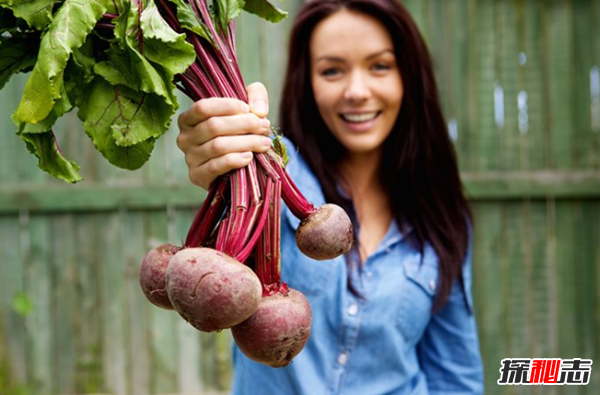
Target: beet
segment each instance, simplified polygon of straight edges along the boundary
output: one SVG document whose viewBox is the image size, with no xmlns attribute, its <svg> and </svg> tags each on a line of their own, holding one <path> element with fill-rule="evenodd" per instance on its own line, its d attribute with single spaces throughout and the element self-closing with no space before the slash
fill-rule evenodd
<svg viewBox="0 0 600 395">
<path fill-rule="evenodd" d="M 168 295 L 176 311 L 187 321 L 198 330 L 209 332 L 229 328 L 245 320 L 253 314 L 260 303 L 262 292 L 261 284 L 257 276 L 250 268 L 227 255 L 221 252 L 208 248 L 186 248 L 177 253 L 171 260 L 167 272 L 167 289 Z"/>
<path fill-rule="evenodd" d="M 139 275 L 139 282 L 144 294 L 150 302 L 159 307 L 170 310 L 174 309 L 168 297 L 166 287 L 166 273 L 169 262 L 174 255 L 182 248 L 171 244 L 161 244 L 148 252 L 141 264 Z"/>
<path fill-rule="evenodd" d="M 296 243 L 302 253 L 315 260 L 323 260 L 332 259 L 345 253 L 351 249 L 354 236 L 352 223 L 346 212 L 339 206 L 332 204 L 325 204 L 319 208 L 309 216 L 302 220 L 295 234 Z"/>
<path fill-rule="evenodd" d="M 287 296 L 279 292 L 271 296 L 264 297 L 255 313 L 247 320 L 232 328 L 233 337 L 240 350 L 250 359 L 274 367 L 282 367 L 288 365 L 292 360 L 304 347 L 309 337 L 311 330 L 312 315 L 309 303 L 302 293 L 290 288 Z"/>
</svg>

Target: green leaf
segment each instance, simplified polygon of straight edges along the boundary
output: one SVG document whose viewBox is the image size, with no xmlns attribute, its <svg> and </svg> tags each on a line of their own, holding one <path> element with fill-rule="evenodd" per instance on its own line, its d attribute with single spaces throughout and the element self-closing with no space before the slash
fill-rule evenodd
<svg viewBox="0 0 600 395">
<path fill-rule="evenodd" d="M 108 56 L 108 60 L 98 63 L 94 67 L 94 73 L 102 77 L 112 85 L 123 85 L 135 90 L 139 90 L 139 76 L 135 74 L 131 68 L 131 64 L 128 52 L 113 46 L 107 52 Z"/>
<path fill-rule="evenodd" d="M 161 65 L 167 72 L 171 74 L 171 80 L 174 75 L 183 73 L 194 61 L 196 57 L 196 53 L 194 47 L 185 40 L 185 35 L 175 32 L 167 23 L 159 12 L 153 2 L 150 1 L 142 13 L 140 20 L 144 41 L 144 56 L 151 61 Z M 176 88 L 172 86 L 173 90 Z"/>
<path fill-rule="evenodd" d="M 96 60 L 90 56 L 91 50 L 91 46 L 87 41 L 83 48 L 75 49 L 65 71 L 64 87 L 69 99 L 77 108 L 82 99 L 86 86 L 94 79 L 94 68 L 96 64 Z"/>
<path fill-rule="evenodd" d="M 37 48 L 39 45 L 39 38 L 27 35 L 23 37 L 14 37 L 11 39 L 0 43 L 0 89 L 2 89 L 11 76 L 16 73 L 29 71 L 35 65 L 37 57 Z"/>
<path fill-rule="evenodd" d="M 185 71 L 195 58 L 195 53 L 192 47 L 184 41 L 184 36 L 178 34 L 161 21 L 163 17 L 155 12 L 154 2 L 148 3 L 140 19 L 137 2 L 132 2 L 115 23 L 115 35 L 120 41 L 120 46 L 108 51 L 109 60 L 98 65 L 95 71 L 113 85 L 121 84 L 142 92 L 156 94 L 163 97 L 174 113 L 177 107 L 177 102 L 173 80 L 173 75 Z M 158 64 L 154 64 L 149 60 L 155 60 Z"/>
<path fill-rule="evenodd" d="M 12 302 L 12 309 L 18 314 L 23 317 L 27 316 L 29 314 L 33 311 L 33 303 L 25 292 L 20 291 L 16 293 Z"/>
<path fill-rule="evenodd" d="M 282 143 L 283 137 L 278 127 L 271 127 L 272 134 L 273 136 L 272 140 L 273 144 L 273 148 L 276 154 L 278 154 L 282 159 L 284 167 L 289 163 L 289 158 L 285 144 Z"/>
<path fill-rule="evenodd" d="M 107 8 L 106 4 L 108 0 L 85 1 L 75 0 L 66 0 L 57 12 L 48 30 L 43 36 L 38 57 L 44 61 L 37 62 L 26 84 L 22 99 L 16 111 L 15 116 L 16 121 L 20 123 L 30 123 L 34 124 L 46 118 L 54 106 L 54 101 L 59 98 L 61 93 L 62 75 L 72 52 L 84 44 L 86 38 Z"/>
<path fill-rule="evenodd" d="M 64 180 L 70 183 L 79 182 L 82 178 L 77 171 L 81 168 L 75 162 L 65 159 L 57 146 L 54 134 L 50 131 L 43 133 L 25 133 L 21 130 L 18 134 L 26 143 L 28 150 L 32 153 L 39 159 L 38 163 L 38 167 L 53 176 Z"/>
<path fill-rule="evenodd" d="M 243 10 L 256 15 L 264 19 L 274 23 L 277 23 L 287 17 L 288 13 L 274 6 L 267 0 L 247 0 Z"/>
<path fill-rule="evenodd" d="M 191 7 L 190 4 L 183 0 L 169 0 L 176 5 L 177 9 L 177 18 L 182 28 L 190 31 L 196 34 L 210 42 L 214 44 L 214 41 L 208 28 L 198 17 L 194 11 Z"/>
<path fill-rule="evenodd" d="M 24 19 L 28 24 L 30 26 L 38 30 L 45 30 L 52 20 L 52 11 L 54 4 L 60 2 L 56 0 L 0 0 L 0 7 L 7 7 L 11 9 L 16 17 Z"/>
<path fill-rule="evenodd" d="M 229 24 L 234 18 L 238 17 L 244 8 L 245 0 L 213 0 L 216 7 L 216 16 L 218 24 L 220 25 L 223 32 L 227 32 Z"/>
<path fill-rule="evenodd" d="M 45 133 L 51 130 L 58 118 L 71 110 L 73 106 L 66 91 L 66 87 L 61 83 L 61 95 L 55 102 L 51 111 L 46 118 L 35 124 L 27 123 L 20 123 L 15 120 L 14 113 L 12 118 L 19 127 L 20 133 Z"/>
<path fill-rule="evenodd" d="M 98 76 L 90 85 L 84 97 L 89 98 L 82 103 L 78 115 L 84 123 L 84 128 L 98 150 L 113 164 L 119 167 L 133 170 L 142 166 L 148 159 L 153 148 L 155 140 L 167 130 L 171 120 L 172 112 L 172 107 L 166 105 L 164 99 L 154 94 L 149 94 L 135 91 L 124 86 L 113 86 Z"/>
</svg>

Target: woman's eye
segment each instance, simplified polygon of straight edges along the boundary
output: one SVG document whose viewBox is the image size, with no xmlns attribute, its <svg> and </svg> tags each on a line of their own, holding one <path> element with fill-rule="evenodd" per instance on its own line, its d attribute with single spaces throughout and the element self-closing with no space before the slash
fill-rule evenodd
<svg viewBox="0 0 600 395">
<path fill-rule="evenodd" d="M 322 76 L 326 77 L 330 76 L 334 76 L 340 73 L 340 70 L 336 68 L 330 68 L 323 70 L 321 73 Z"/>
<path fill-rule="evenodd" d="M 374 64 L 372 68 L 376 71 L 386 71 L 390 69 L 392 67 L 388 64 L 384 63 L 376 63 L 378 64 Z"/>
</svg>

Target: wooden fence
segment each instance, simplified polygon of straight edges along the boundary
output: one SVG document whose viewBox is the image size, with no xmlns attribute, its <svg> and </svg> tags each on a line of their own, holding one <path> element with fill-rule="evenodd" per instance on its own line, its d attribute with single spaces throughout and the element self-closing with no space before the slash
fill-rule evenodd
<svg viewBox="0 0 600 395">
<path fill-rule="evenodd" d="M 464 183 L 475 213 L 474 295 L 486 373 L 486 394 L 597 394 L 600 388 L 599 366 L 593 366 L 590 385 L 578 387 L 498 387 L 500 360 L 507 357 L 588 358 L 600 362 L 600 0 L 405 0 L 431 47 L 450 132 L 458 150 Z M 226 393 L 230 380 L 230 333 L 202 334 L 192 329 L 175 314 L 149 306 L 139 289 L 136 270 L 146 250 L 161 242 L 180 243 L 205 193 L 189 184 L 183 157 L 175 145 L 175 127 L 157 145 L 150 161 L 137 173 L 114 169 L 95 152 L 74 115 L 64 118 L 55 129 L 65 154 L 82 165 L 85 181 L 68 186 L 42 173 L 15 133 L 10 117 L 18 102 L 25 79 L 17 77 L 0 92 L 0 395 L 99 393 L 124 395 Z M 245 15 L 238 23 L 239 56 L 246 82 L 263 81 L 270 90 L 274 120 L 284 67 L 286 39 L 291 20 L 275 26 Z M 280 5 L 294 13 L 300 2 L 288 0 Z"/>
</svg>

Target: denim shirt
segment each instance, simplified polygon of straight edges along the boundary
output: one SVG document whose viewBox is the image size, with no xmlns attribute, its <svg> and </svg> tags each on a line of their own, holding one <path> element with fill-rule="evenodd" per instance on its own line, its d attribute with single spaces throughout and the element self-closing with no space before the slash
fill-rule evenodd
<svg viewBox="0 0 600 395">
<path fill-rule="evenodd" d="M 363 264 L 362 272 L 352 268 L 351 276 L 354 285 L 364 298 L 358 298 L 349 291 L 347 283 L 348 269 L 343 256 L 329 261 L 315 261 L 303 255 L 296 246 L 294 233 L 300 221 L 283 205 L 281 223 L 281 256 L 282 278 L 290 287 L 300 291 L 308 298 L 312 311 L 312 333 L 304 349 L 286 368 L 272 368 L 249 360 L 234 346 L 235 374 L 232 394 L 291 394 L 306 395 L 339 394 L 349 395 L 408 394 L 483 394 L 483 370 L 471 297 L 471 247 L 464 263 L 464 289 L 456 281 L 446 304 L 436 315 L 431 313 L 438 277 L 437 256 L 431 246 L 425 246 L 424 257 L 408 243 L 394 221 L 376 250 Z M 291 143 L 286 140 L 290 160 L 287 169 L 301 191 L 316 207 L 326 202 L 317 180 Z"/>
</svg>

